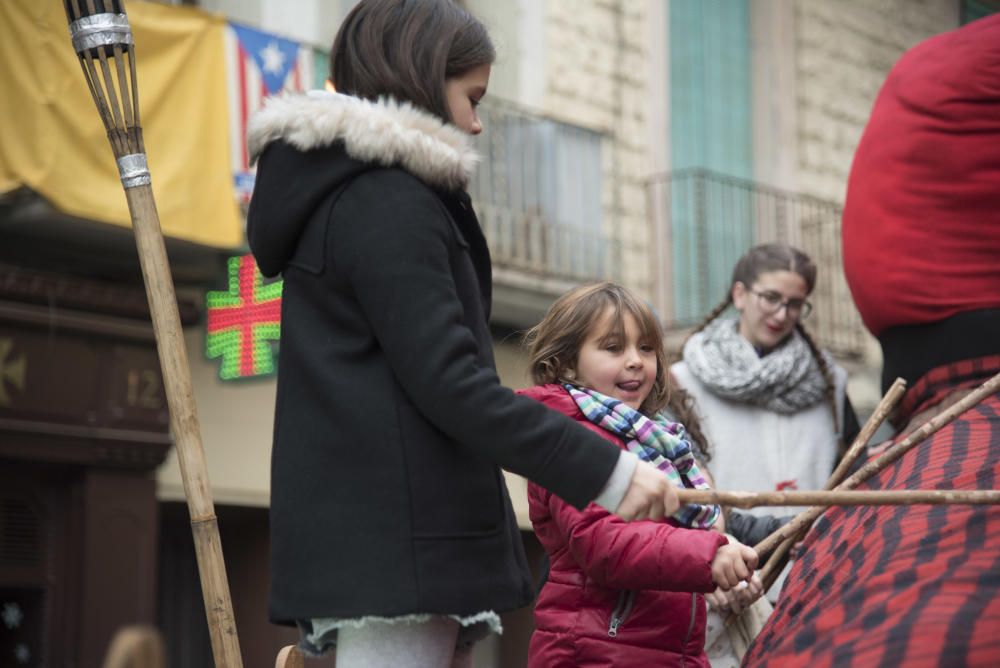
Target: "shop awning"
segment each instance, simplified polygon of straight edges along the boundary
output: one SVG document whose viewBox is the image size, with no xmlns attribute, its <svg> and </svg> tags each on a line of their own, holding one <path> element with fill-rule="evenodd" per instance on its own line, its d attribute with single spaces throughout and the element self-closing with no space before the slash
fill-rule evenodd
<svg viewBox="0 0 1000 668">
<path fill-rule="evenodd" d="M 219 248 L 240 247 L 244 241 L 243 224 L 233 183 L 225 41 L 226 20 L 195 9 L 132 0 L 127 7 L 136 45 L 141 116 L 151 175 L 164 235 Z M 0 194 L 25 187 L 37 192 L 61 211 L 72 216 L 126 226 L 131 223 L 111 149 L 69 39 L 62 2 L 30 0 L 2 0 L 0 6 L 0 130 Z"/>
</svg>

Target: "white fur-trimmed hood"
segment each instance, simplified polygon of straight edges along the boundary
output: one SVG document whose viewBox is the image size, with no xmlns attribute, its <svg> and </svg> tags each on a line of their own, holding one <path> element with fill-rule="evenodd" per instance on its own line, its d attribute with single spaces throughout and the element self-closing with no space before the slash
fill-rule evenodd
<svg viewBox="0 0 1000 668">
<path fill-rule="evenodd" d="M 262 109 L 253 115 L 248 125 L 247 141 L 251 162 L 255 162 L 270 142 L 282 140 L 302 151 L 329 146 L 337 140 L 343 140 L 348 155 L 360 161 L 390 166 L 398 165 L 429 185 L 449 190 L 465 187 L 479 159 L 467 134 L 409 103 L 399 103 L 391 99 L 381 99 L 376 102 L 324 91 L 312 91 L 304 94 L 288 94 L 268 99 Z"/>
</svg>

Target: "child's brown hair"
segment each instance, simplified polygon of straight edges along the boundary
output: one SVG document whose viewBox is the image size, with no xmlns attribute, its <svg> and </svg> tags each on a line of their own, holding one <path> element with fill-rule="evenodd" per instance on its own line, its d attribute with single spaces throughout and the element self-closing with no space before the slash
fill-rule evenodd
<svg viewBox="0 0 1000 668">
<path fill-rule="evenodd" d="M 365 0 L 356 4 L 343 21 L 330 52 L 330 81 L 338 92 L 370 100 L 388 96 L 402 102 L 407 101 L 436 115 L 445 121 L 453 122 L 446 97 L 445 83 L 448 78 L 460 76 L 477 67 L 495 62 L 495 49 L 484 25 L 454 0 Z"/>
<path fill-rule="evenodd" d="M 650 392 L 640 407 L 641 412 L 651 416 L 667 405 L 669 390 L 666 379 L 667 369 L 661 329 L 657 318 L 646 304 L 628 289 L 610 282 L 580 286 L 566 293 L 556 300 L 540 323 L 526 333 L 525 342 L 528 349 L 532 380 L 539 384 L 572 382 L 581 347 L 595 325 L 600 322 L 608 309 L 612 310 L 612 333 L 623 335 L 625 314 L 629 314 L 635 319 L 642 340 L 656 351 L 657 368 L 654 382 Z"/>
</svg>

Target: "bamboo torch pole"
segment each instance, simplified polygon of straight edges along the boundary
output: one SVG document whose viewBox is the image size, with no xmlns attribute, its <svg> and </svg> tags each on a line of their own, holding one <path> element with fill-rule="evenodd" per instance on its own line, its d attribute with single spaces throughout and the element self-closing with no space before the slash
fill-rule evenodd
<svg viewBox="0 0 1000 668">
<path fill-rule="evenodd" d="M 78 55 L 87 84 L 106 129 L 118 166 L 130 213 L 151 314 L 171 420 L 190 516 L 215 665 L 220 668 L 241 668 L 242 663 L 218 530 L 175 293 L 151 185 L 140 123 L 133 35 L 121 0 L 64 0 L 73 45 Z"/>
</svg>

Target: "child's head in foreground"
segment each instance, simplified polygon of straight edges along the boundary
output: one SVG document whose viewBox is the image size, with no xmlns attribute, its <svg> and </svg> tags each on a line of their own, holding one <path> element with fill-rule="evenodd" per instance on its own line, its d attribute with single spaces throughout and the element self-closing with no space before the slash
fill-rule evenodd
<svg viewBox="0 0 1000 668">
<path fill-rule="evenodd" d="M 538 384 L 565 383 L 586 387 L 616 399 L 648 415 L 653 415 L 664 407 L 667 401 L 666 362 L 660 326 L 651 309 L 631 291 L 612 282 L 577 287 L 563 295 L 554 303 L 540 323 L 529 331 L 526 338 L 533 381 Z"/>
</svg>

